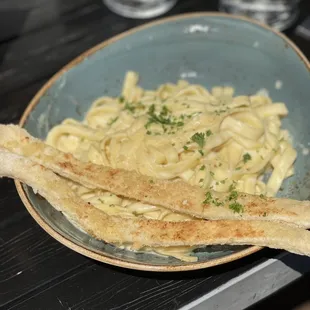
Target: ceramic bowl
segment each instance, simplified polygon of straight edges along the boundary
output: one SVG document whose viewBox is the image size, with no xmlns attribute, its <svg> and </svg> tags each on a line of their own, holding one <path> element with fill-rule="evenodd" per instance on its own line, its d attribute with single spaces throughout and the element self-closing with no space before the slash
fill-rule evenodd
<svg viewBox="0 0 310 310">
<path fill-rule="evenodd" d="M 267 27 L 246 19 L 216 13 L 214 14 L 188 14 L 160 20 L 126 32 L 98 45 L 81 55 L 55 75 L 36 95 L 23 115 L 20 124 L 36 137 L 44 139 L 51 128 L 66 118 L 82 119 L 94 99 L 102 95 L 116 96 L 120 94 L 123 78 L 126 71 L 133 70 L 140 74 L 142 87 L 152 89 L 165 82 L 175 82 L 181 78 L 193 83 L 199 83 L 208 88 L 218 85 L 232 85 L 238 94 L 252 94 L 261 89 L 267 90 L 274 101 L 282 101 L 286 103 L 290 112 L 289 117 L 283 121 L 283 126 L 291 131 L 299 155 L 296 164 L 296 175 L 285 182 L 281 195 L 301 199 L 308 198 L 309 186 L 306 173 L 310 166 L 307 148 L 309 143 L 310 125 L 308 118 L 309 112 L 310 84 L 309 63 L 297 47 L 283 35 Z M 17 189 L 26 207 L 40 226 L 56 239 L 68 247 L 84 255 L 106 263 L 129 268 L 153 271 L 178 271 L 198 269 L 229 262 L 258 251 L 260 247 L 208 247 L 197 252 L 198 263 L 186 263 L 173 258 L 148 253 L 137 253 L 120 249 L 92 238 L 77 229 L 60 213 L 55 210 L 44 200 L 35 195 L 31 189 L 17 182 Z"/>
</svg>

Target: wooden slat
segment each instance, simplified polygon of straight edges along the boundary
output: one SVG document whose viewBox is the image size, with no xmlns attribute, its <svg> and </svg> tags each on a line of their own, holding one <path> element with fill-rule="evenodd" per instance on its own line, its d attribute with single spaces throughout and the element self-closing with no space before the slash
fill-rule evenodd
<svg viewBox="0 0 310 310">
<path fill-rule="evenodd" d="M 2 94 L 27 85 L 32 82 L 49 76 L 53 74 L 75 57 L 91 47 L 119 33 L 146 22 L 145 20 L 137 20 L 125 18 L 111 13 L 106 7 L 93 1 L 89 0 L 89 5 L 77 10 L 71 12 L 48 27 L 32 32 L 26 34 L 12 41 L 9 41 L 0 45 L 0 61 L 2 59 L 2 64 L 0 68 L 0 94 Z M 194 0 L 190 1 L 182 0 L 169 14 L 177 14 L 190 11 L 202 10 L 211 6 L 204 1 Z"/>
<path fill-rule="evenodd" d="M 186 273 L 151 273 L 126 270 L 118 268 L 108 267 L 104 264 L 96 263 L 80 270 L 76 270 L 53 287 L 39 291 L 29 299 L 23 301 L 12 306 L 11 310 L 43 309 L 50 310 L 54 309 L 89 310 L 113 309 L 114 310 L 139 310 L 150 309 L 154 310 L 173 309 L 178 309 L 182 306 L 224 283 L 229 279 L 240 274 L 244 271 L 261 262 L 256 258 L 255 263 L 251 260 L 243 260 L 243 268 L 236 268 L 235 263 L 219 268 L 214 268 L 198 271 L 194 271 Z"/>
<path fill-rule="evenodd" d="M 40 228 L 33 220 L 25 209 L 17 195 L 13 181 L 5 179 L 0 182 L 1 189 L 0 202 L 1 217 L 0 226 L 0 293 L 0 308 L 8 303 L 21 298 L 41 286 L 51 282 L 61 276 L 87 264 L 89 260 L 82 256 L 66 248 L 53 239 Z"/>
<path fill-rule="evenodd" d="M 82 12 L 90 9 L 93 5 L 99 6 L 101 5 L 100 1 L 96 0 L 53 1 L 47 0 L 0 0 L 0 17 L 1 15 L 0 23 L 1 27 L 0 40 L 7 40 L 37 29 L 45 27 L 62 19 L 67 14 L 75 10 Z"/>
<path fill-rule="evenodd" d="M 69 274 L 76 269 L 88 265 L 90 260 L 68 249 L 53 239 L 40 228 L 31 217 L 23 205 L 17 193 L 13 180 L 5 179 L 1 179 L 0 182 L 0 292 L 0 308 L 24 298 L 43 285 L 52 285 L 54 281 L 68 273 Z M 45 81 L 40 81 L 28 87 L 22 88 L 19 92 L 13 93 L 0 97 L 0 123 L 6 123 L 17 122 L 28 102 L 38 89 Z"/>
</svg>

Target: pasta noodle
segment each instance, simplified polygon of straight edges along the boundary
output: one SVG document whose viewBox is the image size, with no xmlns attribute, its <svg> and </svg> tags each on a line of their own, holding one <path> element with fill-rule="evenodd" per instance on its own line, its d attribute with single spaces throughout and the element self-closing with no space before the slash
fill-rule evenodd
<svg viewBox="0 0 310 310">
<path fill-rule="evenodd" d="M 81 160 L 123 169 L 134 170 L 142 174 L 161 179 L 175 180 L 180 178 L 191 184 L 227 193 L 232 186 L 238 191 L 252 194 L 274 196 L 279 190 L 283 180 L 294 173 L 293 164 L 297 155 L 290 141 L 288 132 L 281 128 L 281 118 L 287 115 L 288 111 L 284 103 L 273 103 L 269 97 L 263 95 L 243 96 L 234 96 L 234 89 L 230 87 L 215 87 L 210 91 L 199 85 L 190 84 L 182 79 L 175 84 L 163 84 L 156 90 L 145 90 L 138 86 L 138 73 L 128 72 L 125 78 L 121 97 L 102 97 L 95 100 L 82 122 L 71 119 L 67 119 L 50 130 L 47 137 L 47 143 L 62 151 L 71 153 Z M 126 217 L 142 217 L 167 221 L 185 221 L 193 218 L 186 215 L 174 213 L 164 208 L 122 198 L 102 190 L 93 190 L 71 183 L 72 187 L 81 198 L 108 214 Z M 191 262 L 195 257 L 190 256 L 192 248 L 152 249 L 159 253 L 176 257 Z M 271 175 L 266 182 L 266 173 Z"/>
</svg>

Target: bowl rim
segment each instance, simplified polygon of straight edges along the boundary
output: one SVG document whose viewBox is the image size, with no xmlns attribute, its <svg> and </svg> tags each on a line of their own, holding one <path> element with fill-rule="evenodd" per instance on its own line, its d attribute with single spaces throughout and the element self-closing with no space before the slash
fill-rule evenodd
<svg viewBox="0 0 310 310">
<path fill-rule="evenodd" d="M 159 272 L 171 272 L 196 270 L 215 266 L 231 262 L 247 256 L 264 248 L 257 246 L 252 246 L 239 252 L 228 255 L 224 257 L 214 259 L 205 262 L 191 263 L 185 263 L 182 265 L 153 265 L 145 263 L 133 262 L 118 258 L 112 258 L 105 255 L 104 253 L 100 254 L 86 248 L 70 240 L 64 235 L 58 232 L 50 226 L 33 206 L 27 195 L 20 181 L 15 180 L 16 189 L 23 203 L 30 214 L 39 225 L 51 236 L 65 246 L 85 256 L 101 262 L 116 266 L 135 270 Z M 285 46 L 292 48 L 304 64 L 306 68 L 310 71 L 310 63 L 306 57 L 293 41 L 280 32 L 266 25 L 247 17 L 215 12 L 198 12 L 177 15 L 158 19 L 133 28 L 112 37 L 98 44 L 87 50 L 72 60 L 49 79 L 39 90 L 32 99 L 23 113 L 19 122 L 19 126 L 23 127 L 32 111 L 40 101 L 40 99 L 63 74 L 79 64 L 88 57 L 109 45 L 135 33 L 151 27 L 169 22 L 180 20 L 184 20 L 197 17 L 218 17 L 242 21 L 258 26 L 278 36 L 285 42 Z"/>
</svg>

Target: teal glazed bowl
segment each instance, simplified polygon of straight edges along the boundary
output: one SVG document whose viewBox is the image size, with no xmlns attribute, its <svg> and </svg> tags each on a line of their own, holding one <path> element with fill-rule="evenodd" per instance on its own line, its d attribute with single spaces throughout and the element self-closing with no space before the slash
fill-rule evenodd
<svg viewBox="0 0 310 310">
<path fill-rule="evenodd" d="M 310 122 L 308 122 L 310 90 L 309 62 L 296 46 L 283 35 L 265 26 L 244 18 L 215 13 L 183 15 L 160 20 L 129 31 L 100 44 L 81 55 L 55 75 L 36 95 L 23 115 L 20 124 L 36 137 L 44 139 L 51 128 L 66 118 L 82 119 L 94 99 L 103 95 L 116 96 L 120 94 L 123 76 L 127 70 L 134 70 L 140 74 L 142 87 L 152 89 L 163 83 L 176 81 L 181 78 L 193 83 L 199 83 L 208 88 L 218 85 L 232 85 L 238 94 L 252 94 L 261 89 L 267 90 L 274 101 L 282 101 L 286 103 L 290 112 L 289 117 L 284 120 L 283 125 L 291 133 L 299 155 L 295 166 L 296 174 L 287 180 L 280 195 L 301 199 L 307 199 L 309 195 L 310 179 L 308 174 L 310 163 L 307 147 L 310 143 Z M 199 269 L 230 262 L 258 251 L 259 247 L 248 246 L 240 247 L 207 247 L 197 252 L 198 262 L 192 263 L 183 262 L 171 257 L 165 257 L 155 254 L 134 252 L 118 248 L 92 238 L 76 228 L 60 213 L 39 197 L 28 187 L 16 182 L 18 191 L 26 207 L 40 226 L 56 239 L 68 247 L 82 254 L 105 263 L 133 269 L 153 271 L 179 271 Z"/>
</svg>

